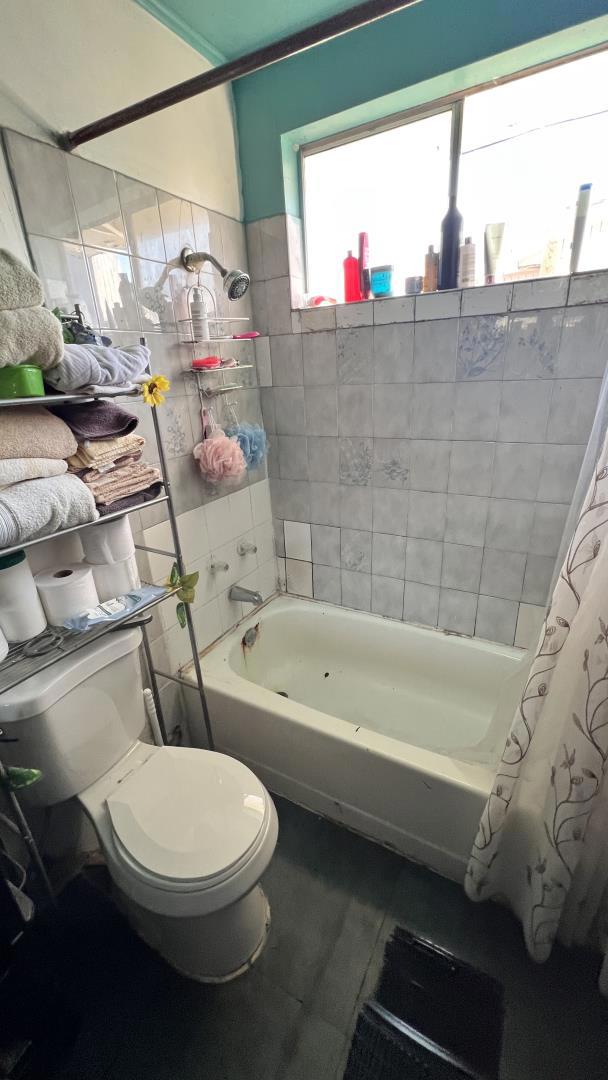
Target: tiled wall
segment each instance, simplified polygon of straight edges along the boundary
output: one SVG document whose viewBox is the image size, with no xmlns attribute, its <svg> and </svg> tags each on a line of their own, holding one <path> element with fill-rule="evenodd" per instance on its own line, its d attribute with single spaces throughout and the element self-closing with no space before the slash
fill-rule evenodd
<svg viewBox="0 0 608 1080">
<path fill-rule="evenodd" d="M 287 236 L 298 239 L 297 220 L 280 217 L 248 225 L 256 321 L 264 320 L 268 335 L 256 343 L 264 420 L 272 441 L 269 467 L 277 546 L 287 590 L 344 605 L 507 643 L 526 645 L 537 629 L 595 409 L 608 346 L 608 273 L 591 274 L 317 309 L 289 312 L 291 286 Z M 301 288 L 301 270 L 293 283 L 294 296 Z M 298 252 L 291 254 L 291 267 L 302 259 Z"/>
<path fill-rule="evenodd" d="M 91 325 L 108 333 L 115 345 L 137 343 L 143 332 L 152 351 L 152 370 L 169 376 L 172 386 L 166 403 L 159 412 L 182 542 L 188 567 L 202 572 L 194 612 L 201 648 L 235 623 L 244 614 L 242 605 L 228 600 L 228 589 L 236 580 L 268 596 L 276 590 L 276 563 L 274 558 L 268 482 L 265 467 L 249 473 L 240 490 L 213 488 L 203 482 L 191 450 L 201 437 L 200 403 L 192 379 L 184 374 L 191 366 L 194 346 L 181 342 L 179 320 L 186 316 L 186 287 L 196 281 L 183 270 L 174 270 L 162 281 L 166 263 L 177 256 L 185 244 L 210 252 L 229 267 L 247 268 L 244 226 L 239 222 L 19 134 L 6 131 L 6 145 L 16 185 L 23 220 L 36 270 L 42 278 L 47 304 L 69 310 L 80 303 Z M 190 657 L 187 632 L 179 630 L 175 617 L 175 605 L 169 602 L 156 610 L 154 629 L 156 662 L 160 667 L 174 671 Z M 161 506 L 130 515 L 137 541 L 165 548 L 170 542 L 166 508 Z M 234 395 L 239 419 L 262 422 L 255 367 L 239 374 L 239 381 L 247 381 L 248 388 Z M 251 316 L 250 296 L 229 305 L 216 272 L 202 275 L 222 315 Z M 138 404 L 127 406 L 140 417 L 140 431 L 148 439 L 145 458 L 155 460 L 155 443 L 149 407 Z M 155 555 L 150 566 L 141 558 L 141 576 L 165 581 L 171 561 Z M 236 355 L 241 362 L 255 364 L 254 348 L 249 341 L 220 347 L 224 355 Z M 237 545 L 243 537 L 257 544 L 256 555 L 238 556 Z M 226 415 L 226 398 L 218 397 L 213 408 L 220 424 Z M 229 562 L 229 571 L 209 572 L 210 562 Z M 211 347 L 198 345 L 195 355 L 207 355 Z M 234 380 L 234 373 L 216 378 Z"/>
</svg>

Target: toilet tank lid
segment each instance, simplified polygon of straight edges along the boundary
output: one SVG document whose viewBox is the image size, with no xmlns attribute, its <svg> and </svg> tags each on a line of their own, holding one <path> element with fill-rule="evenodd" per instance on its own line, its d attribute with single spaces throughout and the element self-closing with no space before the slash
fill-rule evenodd
<svg viewBox="0 0 608 1080">
<path fill-rule="evenodd" d="M 141 631 L 136 629 L 108 632 L 101 638 L 32 676 L 0 696 L 0 726 L 24 720 L 42 713 L 55 704 L 71 690 L 116 660 L 138 649 L 141 642 Z"/>
</svg>

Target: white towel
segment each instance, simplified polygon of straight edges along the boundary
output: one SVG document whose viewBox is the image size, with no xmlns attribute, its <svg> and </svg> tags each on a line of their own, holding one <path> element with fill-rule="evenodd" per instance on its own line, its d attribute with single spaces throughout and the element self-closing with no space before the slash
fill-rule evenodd
<svg viewBox="0 0 608 1080">
<path fill-rule="evenodd" d="M 120 348 L 92 345 L 81 345 L 69 344 L 65 346 L 62 365 L 45 374 L 45 380 L 58 390 L 68 393 L 92 386 L 100 387 L 131 385 L 141 377 L 149 363 L 150 351 L 146 346 L 138 345 Z"/>
<path fill-rule="evenodd" d="M 75 475 L 68 473 L 60 476 L 29 480 L 14 485 L 0 492 L 0 549 L 40 537 L 53 535 L 58 531 L 90 522 L 99 517 L 92 494 L 85 484 Z"/>
<path fill-rule="evenodd" d="M 61 323 L 51 311 L 43 307 L 26 307 L 10 310 L 0 310 L 0 367 L 22 364 L 32 364 L 45 371 L 60 364 L 63 354 L 63 337 Z"/>
<path fill-rule="evenodd" d="M 0 460 L 0 490 L 26 480 L 60 475 L 66 472 L 68 467 L 67 462 L 59 459 L 41 458 L 11 458 Z"/>
<path fill-rule="evenodd" d="M 40 281 L 36 274 L 13 254 L 6 249 L 0 249 L 0 310 L 11 310 L 42 305 L 44 300 L 43 292 Z"/>
</svg>

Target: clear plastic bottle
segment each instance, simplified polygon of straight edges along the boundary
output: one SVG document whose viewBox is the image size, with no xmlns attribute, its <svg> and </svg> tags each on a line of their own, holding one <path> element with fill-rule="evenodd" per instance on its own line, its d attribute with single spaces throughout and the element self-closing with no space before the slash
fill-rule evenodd
<svg viewBox="0 0 608 1080">
<path fill-rule="evenodd" d="M 476 285 L 476 249 L 475 245 L 472 241 L 472 237 L 465 237 L 465 243 L 460 247 L 459 260 L 459 268 L 458 283 L 460 287 L 471 287 Z"/>
</svg>

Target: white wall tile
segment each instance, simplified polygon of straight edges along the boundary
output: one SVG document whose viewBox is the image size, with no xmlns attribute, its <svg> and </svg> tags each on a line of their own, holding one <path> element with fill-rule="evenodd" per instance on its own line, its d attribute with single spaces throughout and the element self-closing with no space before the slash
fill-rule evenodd
<svg viewBox="0 0 608 1080">
<path fill-rule="evenodd" d="M 285 552 L 288 559 L 305 560 L 310 562 L 312 557 L 311 550 L 311 525 L 300 522 L 286 520 L 284 523 L 285 545 Z"/>
<path fill-rule="evenodd" d="M 595 303 L 608 301 L 608 271 L 604 270 L 597 272 L 576 274 L 571 277 L 568 299 L 568 305 Z"/>
<path fill-rule="evenodd" d="M 315 599 L 329 603 L 340 605 L 342 601 L 341 580 L 341 570 L 338 568 L 315 563 L 313 567 L 313 591 Z"/>
<path fill-rule="evenodd" d="M 270 488 L 268 480 L 263 480 L 253 484 L 249 489 L 250 493 L 253 521 L 254 525 L 260 525 L 272 518 L 272 509 L 270 495 Z"/>
<path fill-rule="evenodd" d="M 532 649 L 536 647 L 544 621 L 545 613 L 545 607 L 538 605 L 520 603 L 518 615 L 514 642 L 515 646 L 526 649 Z"/>
<path fill-rule="evenodd" d="M 519 605 L 511 600 L 498 598 L 491 596 L 480 595 L 478 603 L 475 630 L 475 636 L 491 641 L 513 646 L 514 641 Z"/>
<path fill-rule="evenodd" d="M 461 301 L 462 294 L 460 290 L 450 290 L 418 295 L 415 300 L 415 315 L 416 321 L 456 317 L 460 315 Z"/>
<path fill-rule="evenodd" d="M 569 282 L 569 277 L 555 277 L 530 281 L 516 282 L 513 287 L 513 296 L 510 309 L 514 311 L 542 308 L 562 307 L 566 304 Z"/>
<path fill-rule="evenodd" d="M 373 303 L 373 314 L 375 326 L 389 323 L 410 322 L 414 321 L 415 303 L 415 298 L 412 296 L 397 297 L 387 298 L 383 300 L 375 300 Z"/>
<path fill-rule="evenodd" d="M 513 284 L 500 284 L 496 285 L 463 289 L 462 300 L 461 315 L 474 315 L 497 314 L 506 312 L 510 309 L 513 289 Z"/>
<path fill-rule="evenodd" d="M 374 320 L 373 311 L 373 302 L 369 301 L 364 301 L 360 302 L 340 304 L 336 306 L 336 326 L 341 328 L 344 327 L 354 327 L 372 324 Z"/>
<path fill-rule="evenodd" d="M 288 558 L 286 560 L 286 573 L 287 591 L 299 595 L 312 598 L 313 594 L 312 581 L 312 564 L 309 562 L 299 561 Z"/>
<path fill-rule="evenodd" d="M 239 491 L 228 496 L 230 512 L 230 521 L 231 537 L 239 536 L 252 528 L 253 522 L 251 504 L 250 489 L 247 487 Z"/>
<path fill-rule="evenodd" d="M 475 623 L 478 600 L 478 594 L 444 588 L 440 588 L 438 626 L 443 629 L 472 636 L 475 628 Z"/>
<path fill-rule="evenodd" d="M 405 581 L 403 619 L 411 623 L 433 627 L 437 626 L 439 605 L 439 587 L 409 581 Z"/>
<path fill-rule="evenodd" d="M 227 542 L 233 534 L 229 499 L 219 498 L 209 503 L 205 506 L 205 513 L 210 549 L 212 550 Z"/>
<path fill-rule="evenodd" d="M 335 306 L 329 305 L 323 305 L 312 308 L 303 308 L 300 312 L 300 325 L 302 333 L 326 330 L 331 330 L 336 328 L 336 310 Z"/>
<path fill-rule="evenodd" d="M 371 610 L 375 613 L 391 618 L 401 620 L 403 615 L 404 582 L 391 577 L 385 577 L 373 574 L 372 579 Z"/>
<path fill-rule="evenodd" d="M 371 611 L 371 574 L 360 573 L 343 569 L 341 573 L 342 605 L 358 610 Z"/>
<path fill-rule="evenodd" d="M 256 338 L 254 343 L 255 349 L 255 359 L 258 383 L 259 386 L 271 386 L 273 382 L 272 375 L 270 349 L 270 340 L 268 336 Z"/>
</svg>

